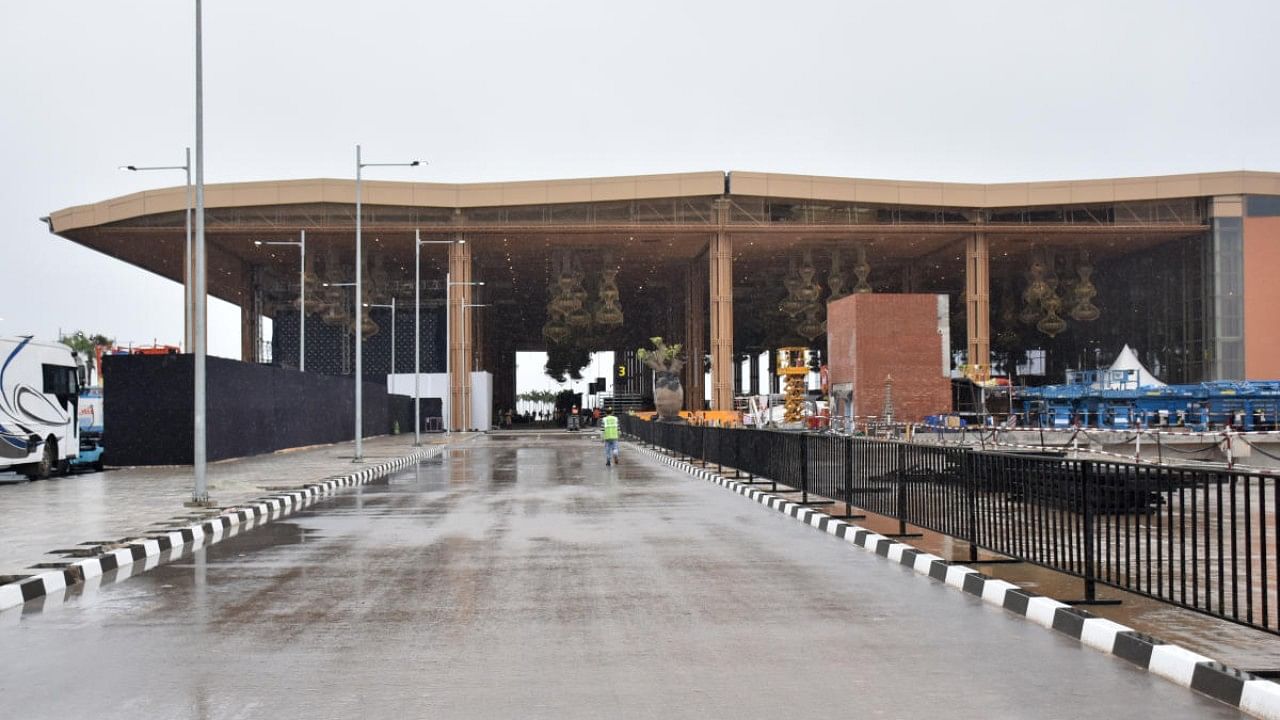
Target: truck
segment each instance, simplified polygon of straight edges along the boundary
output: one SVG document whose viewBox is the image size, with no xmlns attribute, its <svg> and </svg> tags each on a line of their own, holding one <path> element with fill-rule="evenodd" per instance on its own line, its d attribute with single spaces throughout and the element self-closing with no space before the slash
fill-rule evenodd
<svg viewBox="0 0 1280 720">
<path fill-rule="evenodd" d="M 74 352 L 64 345 L 38 343 L 28 337 L 0 338 L 0 471 L 12 470 L 24 474 L 30 479 L 41 479 L 67 471 L 80 452 L 80 428 L 78 414 L 80 379 L 79 365 Z"/>
</svg>

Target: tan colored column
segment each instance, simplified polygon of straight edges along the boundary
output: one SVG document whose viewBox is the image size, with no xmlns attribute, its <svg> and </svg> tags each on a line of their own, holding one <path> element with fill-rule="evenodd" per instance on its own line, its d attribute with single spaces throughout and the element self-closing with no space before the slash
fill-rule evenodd
<svg viewBox="0 0 1280 720">
<path fill-rule="evenodd" d="M 712 237 L 709 255 L 710 302 L 711 375 L 712 379 L 711 410 L 729 410 L 733 409 L 734 383 L 733 334 L 733 245 L 732 238 L 722 230 Z"/>
<path fill-rule="evenodd" d="M 704 408 L 705 384 L 703 358 L 705 354 L 705 338 L 707 331 L 708 271 L 709 263 L 702 255 L 693 259 L 688 269 L 685 354 L 687 360 L 685 368 L 685 409 L 691 411 L 700 411 Z"/>
<path fill-rule="evenodd" d="M 968 238 L 966 257 L 966 311 L 968 363 L 971 369 L 971 377 L 980 380 L 990 378 L 990 299 L 989 244 L 985 234 L 979 232 Z"/>
<path fill-rule="evenodd" d="M 456 283 L 447 288 L 449 323 L 449 335 L 447 345 L 449 356 L 450 379 L 449 398 L 450 426 L 455 429 L 469 429 L 470 415 L 469 409 L 472 330 L 469 317 L 471 313 L 462 306 L 471 303 L 471 276 L 471 254 L 469 245 L 456 242 L 449 245 L 449 275 L 452 283 Z"/>
</svg>

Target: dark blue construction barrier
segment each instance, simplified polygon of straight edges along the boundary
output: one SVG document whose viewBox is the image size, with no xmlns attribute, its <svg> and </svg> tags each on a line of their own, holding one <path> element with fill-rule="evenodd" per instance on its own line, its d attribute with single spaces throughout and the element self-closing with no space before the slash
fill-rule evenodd
<svg viewBox="0 0 1280 720">
<path fill-rule="evenodd" d="M 303 373 L 290 369 L 209 357 L 207 361 L 207 451 L 209 461 L 260 454 L 283 449 L 352 440 L 354 433 L 354 391 L 352 378 Z M 113 355 L 103 357 L 104 462 L 109 465 L 182 465 L 192 463 L 194 359 L 192 355 Z M 363 420 L 365 437 L 388 434 L 398 425 L 399 432 L 413 432 L 412 398 L 389 394 L 384 384 L 365 382 Z"/>
</svg>

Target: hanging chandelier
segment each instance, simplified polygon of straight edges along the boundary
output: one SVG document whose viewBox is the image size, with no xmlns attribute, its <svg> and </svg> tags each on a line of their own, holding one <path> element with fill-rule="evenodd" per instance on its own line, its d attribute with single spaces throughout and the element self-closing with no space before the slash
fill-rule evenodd
<svg viewBox="0 0 1280 720">
<path fill-rule="evenodd" d="M 787 295 L 779 304 L 779 312 L 792 319 L 800 318 L 793 327 L 794 332 L 811 341 L 819 335 L 825 332 L 825 322 L 822 316 L 825 307 L 819 302 L 824 288 L 816 282 L 817 269 L 813 262 L 812 251 L 805 249 L 798 264 L 794 257 L 789 260 L 789 270 L 783 282 L 788 291 Z"/>
<path fill-rule="evenodd" d="M 616 327 L 623 324 L 623 314 L 620 305 L 620 294 L 616 282 L 616 276 L 619 271 L 615 268 L 607 268 L 601 271 L 601 278 L 598 293 L 598 300 L 599 304 L 596 310 L 594 319 L 598 325 L 606 327 Z M 610 259 L 606 257 L 606 264 Z"/>
<path fill-rule="evenodd" d="M 836 248 L 831 251 L 830 266 L 828 277 L 829 296 L 828 301 L 839 299 L 847 295 L 848 291 L 844 289 L 846 280 L 841 267 L 841 257 L 839 249 Z"/>
<path fill-rule="evenodd" d="M 1072 291 L 1075 302 L 1070 312 L 1072 318 L 1081 322 L 1090 322 L 1098 319 L 1101 311 L 1092 303 L 1092 299 L 1097 295 L 1097 291 L 1091 280 L 1093 268 L 1090 264 L 1087 250 L 1081 250 L 1081 262 L 1076 268 L 1076 272 L 1079 278 Z"/>
<path fill-rule="evenodd" d="M 857 249 L 857 261 L 853 268 L 857 281 L 853 291 L 857 293 L 870 293 L 874 291 L 867 279 L 872 269 L 867 259 L 865 246 L 859 245 Z"/>
<path fill-rule="evenodd" d="M 782 282 L 787 291 L 787 296 L 779 303 L 779 311 L 788 317 L 794 318 L 804 310 L 806 304 L 797 297 L 797 292 L 801 284 L 800 278 L 797 269 L 795 258 L 789 258 L 789 268 Z"/>
<path fill-rule="evenodd" d="M 548 319 L 542 329 L 543 336 L 553 344 L 560 344 L 571 336 L 570 317 L 575 313 L 583 312 L 582 299 L 577 293 L 578 281 L 575 277 L 570 266 L 570 259 L 562 253 L 556 253 L 551 256 L 555 274 L 549 279 L 548 292 L 550 296 L 546 309 Z M 575 317 L 579 322 L 581 317 Z"/>
<path fill-rule="evenodd" d="M 795 327 L 797 333 L 811 342 L 818 336 L 826 332 L 826 323 L 818 317 L 819 309 L 812 306 L 805 311 L 804 319 Z"/>
</svg>

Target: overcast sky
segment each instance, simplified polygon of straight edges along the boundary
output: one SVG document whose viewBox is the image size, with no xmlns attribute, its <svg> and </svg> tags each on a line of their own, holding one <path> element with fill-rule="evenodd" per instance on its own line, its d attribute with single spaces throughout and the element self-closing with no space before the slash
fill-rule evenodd
<svg viewBox="0 0 1280 720">
<path fill-rule="evenodd" d="M 378 171 L 380 179 L 479 181 L 732 169 L 919 180 L 982 181 L 1059 179 L 1241 169 L 1280 171 L 1280 112 L 1275 45 L 1280 6 L 1275 0 L 1048 2 L 667 1 L 415 2 L 404 0 L 205 0 L 206 181 L 353 176 L 353 144 L 361 142 L 370 162 L 428 157 L 427 169 Z M 56 209 L 183 181 L 181 175 L 121 173 L 120 164 L 181 164 L 183 148 L 193 143 L 193 2 L 172 0 L 0 2 L 0 334 L 33 333 L 52 339 L 60 328 L 103 332 L 125 342 L 178 342 L 182 320 L 181 287 L 50 235 L 36 218 Z M 211 307 L 211 353 L 238 357 L 238 311 L 216 302 Z"/>
</svg>

